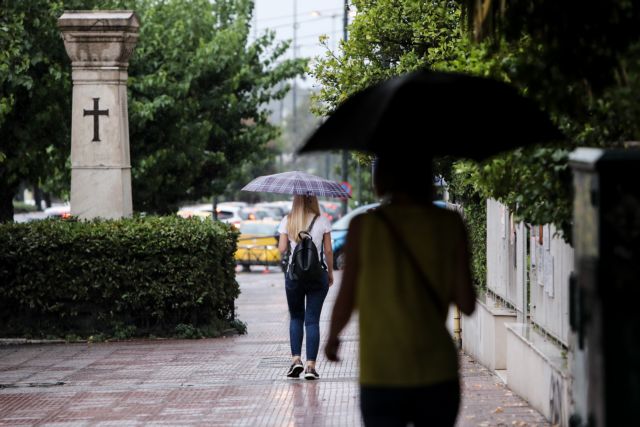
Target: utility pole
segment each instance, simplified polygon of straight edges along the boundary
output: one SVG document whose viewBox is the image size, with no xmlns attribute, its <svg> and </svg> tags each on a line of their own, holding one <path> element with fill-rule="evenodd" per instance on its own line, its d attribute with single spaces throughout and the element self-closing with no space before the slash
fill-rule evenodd
<svg viewBox="0 0 640 427">
<path fill-rule="evenodd" d="M 361 165 L 359 160 L 358 159 L 357 168 L 357 185 L 358 189 L 357 190 L 357 200 L 358 206 L 362 206 L 362 180 Z"/>
<path fill-rule="evenodd" d="M 326 179 L 331 179 L 330 164 L 331 158 L 330 160 L 331 155 L 330 153 L 326 153 L 325 156 L 325 172 L 324 174 Z"/>
<path fill-rule="evenodd" d="M 293 133 L 294 145 L 297 145 L 298 141 L 297 140 L 297 77 L 294 77 L 293 81 L 292 96 L 292 119 L 293 121 L 292 126 Z M 293 60 L 295 61 L 297 58 L 297 31 L 298 27 L 297 14 L 297 0 L 293 0 Z"/>
<path fill-rule="evenodd" d="M 332 21 L 331 40 L 331 48 L 332 52 L 335 52 L 336 46 L 336 20 L 339 16 L 339 14 L 335 13 L 334 12 L 331 16 Z"/>
<path fill-rule="evenodd" d="M 256 42 L 258 37 L 258 26 L 257 15 L 255 5 L 254 6 L 253 11 L 253 15 L 252 19 L 253 23 L 252 22 L 253 28 L 254 42 Z"/>
<path fill-rule="evenodd" d="M 348 38 L 348 34 L 347 30 L 348 24 L 348 17 L 349 7 L 348 0 L 344 0 L 343 23 L 343 39 L 346 44 Z M 349 154 L 347 150 L 343 150 L 342 155 L 342 182 L 348 182 L 348 166 Z M 346 216 L 348 209 L 348 199 L 344 199 L 342 205 L 342 214 Z"/>
<path fill-rule="evenodd" d="M 335 55 L 336 47 L 336 28 L 337 18 L 339 18 L 339 14 L 334 12 L 331 16 L 332 27 L 331 28 L 331 50 Z M 325 155 L 325 178 L 331 180 L 332 172 L 332 161 L 333 153 L 327 152 Z"/>
</svg>

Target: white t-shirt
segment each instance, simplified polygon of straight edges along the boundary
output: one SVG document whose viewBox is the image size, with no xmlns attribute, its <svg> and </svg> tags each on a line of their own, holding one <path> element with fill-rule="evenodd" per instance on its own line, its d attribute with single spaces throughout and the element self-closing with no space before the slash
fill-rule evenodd
<svg viewBox="0 0 640 427">
<path fill-rule="evenodd" d="M 320 215 L 316 220 L 310 234 L 315 245 L 318 251 L 319 259 L 323 260 L 327 257 L 321 257 L 323 238 L 324 234 L 331 232 L 331 223 L 324 215 Z M 278 233 L 288 235 L 287 227 L 288 216 L 285 216 L 282 220 L 278 228 Z M 291 255 L 294 251 L 297 243 L 291 239 L 291 236 L 288 236 L 291 248 Z M 312 216 L 305 230 L 308 228 L 313 218 Z"/>
</svg>

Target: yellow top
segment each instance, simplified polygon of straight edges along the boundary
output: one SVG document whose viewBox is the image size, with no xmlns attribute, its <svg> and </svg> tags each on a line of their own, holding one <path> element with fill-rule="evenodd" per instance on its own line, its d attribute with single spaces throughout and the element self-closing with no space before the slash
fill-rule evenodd
<svg viewBox="0 0 640 427">
<path fill-rule="evenodd" d="M 457 272 L 456 256 L 464 237 L 464 227 L 458 214 L 442 208 L 414 206 L 391 206 L 382 208 L 403 236 L 393 238 L 387 225 L 373 213 L 364 214 L 361 227 L 361 241 L 359 247 L 359 267 L 356 295 L 356 305 L 359 313 L 360 335 L 360 383 L 365 385 L 403 387 L 424 386 L 458 378 L 457 350 L 446 327 L 446 315 L 439 312 L 397 239 L 404 239 L 419 262 L 440 299 L 440 307 L 447 307 L 452 299 L 453 280 Z"/>
</svg>

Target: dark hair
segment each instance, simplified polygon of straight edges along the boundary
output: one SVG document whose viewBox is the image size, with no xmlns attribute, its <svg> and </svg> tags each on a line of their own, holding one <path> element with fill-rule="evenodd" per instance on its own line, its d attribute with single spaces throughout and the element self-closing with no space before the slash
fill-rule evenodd
<svg viewBox="0 0 640 427">
<path fill-rule="evenodd" d="M 414 196 L 421 197 L 432 196 L 433 192 L 433 183 L 432 160 L 430 157 L 417 156 L 412 156 L 401 157 L 389 155 L 375 157 L 373 167 L 373 177 L 374 185 L 378 194 L 382 196 L 390 195 L 396 193 L 402 193 Z"/>
</svg>

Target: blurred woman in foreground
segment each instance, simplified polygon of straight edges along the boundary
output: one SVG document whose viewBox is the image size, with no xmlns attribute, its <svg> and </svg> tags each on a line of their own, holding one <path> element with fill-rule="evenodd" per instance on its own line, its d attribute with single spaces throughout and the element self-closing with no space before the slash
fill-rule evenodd
<svg viewBox="0 0 640 427">
<path fill-rule="evenodd" d="M 359 315 L 361 410 L 365 426 L 402 426 L 412 423 L 416 426 L 454 426 L 460 399 L 457 350 L 446 328 L 447 311 L 451 303 L 456 304 L 464 314 L 471 314 L 475 307 L 475 293 L 471 284 L 468 244 L 464 225 L 458 213 L 434 206 L 430 160 L 410 165 L 411 159 L 398 159 L 391 156 L 379 158 L 374 171 L 374 184 L 379 195 L 389 200 L 378 209 L 361 215 L 351 221 L 346 241 L 344 274 L 332 315 L 328 341 L 324 351 L 329 360 L 338 361 L 339 334 L 348 322 L 353 311 L 356 307 Z"/>
</svg>

